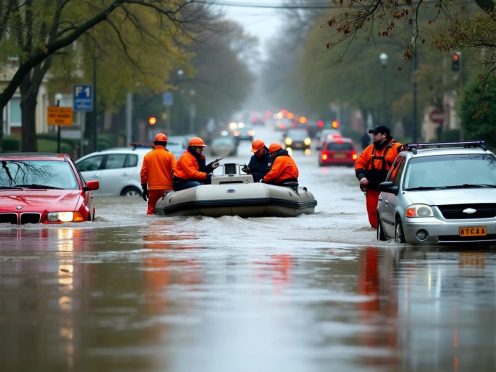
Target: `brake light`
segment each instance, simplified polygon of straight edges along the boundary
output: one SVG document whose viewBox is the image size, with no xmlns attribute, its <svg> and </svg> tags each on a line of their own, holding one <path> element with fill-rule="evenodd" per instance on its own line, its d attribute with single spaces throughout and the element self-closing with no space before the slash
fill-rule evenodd
<svg viewBox="0 0 496 372">
<path fill-rule="evenodd" d="M 323 160 L 327 160 L 328 158 L 328 154 L 326 153 L 322 153 L 321 156 L 322 161 Z"/>
<path fill-rule="evenodd" d="M 353 160 L 357 160 L 358 156 L 359 155 L 355 152 L 352 153 L 352 158 Z"/>
</svg>

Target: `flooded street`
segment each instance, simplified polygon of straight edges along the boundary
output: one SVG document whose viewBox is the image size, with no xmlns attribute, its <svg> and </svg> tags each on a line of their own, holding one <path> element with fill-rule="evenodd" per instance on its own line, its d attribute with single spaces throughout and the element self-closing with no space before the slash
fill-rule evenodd
<svg viewBox="0 0 496 372">
<path fill-rule="evenodd" d="M 291 372 L 356 371 L 495 370 L 496 256 L 492 249 L 458 249 L 418 248 L 376 241 L 375 232 L 368 228 L 364 197 L 359 190 L 353 169 L 335 167 L 319 168 L 315 151 L 308 157 L 297 151 L 294 156 L 300 169 L 300 185 L 307 186 L 318 201 L 315 214 L 291 218 L 195 218 L 146 216 L 146 202 L 137 198 L 97 198 L 97 222 L 63 226 L 24 226 L 20 228 L 0 227 L 0 281 L 1 371 L 134 371 Z M 249 160 L 249 142 L 242 142 L 238 157 L 223 160 L 244 163 Z"/>
</svg>

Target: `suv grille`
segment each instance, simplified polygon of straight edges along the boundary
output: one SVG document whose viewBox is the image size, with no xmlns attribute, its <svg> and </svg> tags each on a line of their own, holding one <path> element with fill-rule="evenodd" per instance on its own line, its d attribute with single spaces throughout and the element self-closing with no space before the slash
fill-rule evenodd
<svg viewBox="0 0 496 372">
<path fill-rule="evenodd" d="M 496 204 L 463 204 L 459 205 L 446 205 L 438 206 L 442 214 L 445 219 L 471 219 L 488 218 L 492 218 L 496 217 Z M 463 209 L 464 210 L 468 208 L 477 210 L 472 214 L 463 213 Z"/>
<path fill-rule="evenodd" d="M 20 216 L 20 224 L 36 223 L 40 223 L 41 218 L 41 214 L 39 213 L 21 213 Z M 18 214 L 14 213 L 0 213 L 0 223 L 3 223 L 18 224 Z"/>
</svg>

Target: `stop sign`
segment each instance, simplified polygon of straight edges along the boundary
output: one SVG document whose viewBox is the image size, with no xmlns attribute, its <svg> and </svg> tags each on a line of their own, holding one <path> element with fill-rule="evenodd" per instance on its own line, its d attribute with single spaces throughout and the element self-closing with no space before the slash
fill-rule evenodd
<svg viewBox="0 0 496 372">
<path fill-rule="evenodd" d="M 429 117 L 431 121 L 437 124 L 442 125 L 444 122 L 444 111 L 438 108 L 434 108 L 429 114 Z"/>
</svg>

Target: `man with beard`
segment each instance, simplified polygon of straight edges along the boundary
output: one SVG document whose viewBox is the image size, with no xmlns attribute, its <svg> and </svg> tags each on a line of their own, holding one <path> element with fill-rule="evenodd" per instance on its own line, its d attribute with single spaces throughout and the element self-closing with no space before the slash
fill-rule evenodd
<svg viewBox="0 0 496 372">
<path fill-rule="evenodd" d="M 378 185 L 386 179 L 388 172 L 396 157 L 401 150 L 402 145 L 391 137 L 389 128 L 384 125 L 380 125 L 368 131 L 373 135 L 373 143 L 366 147 L 355 162 L 355 172 L 360 184 L 360 189 L 366 193 L 366 206 L 368 217 L 371 227 L 375 229 L 378 227 L 377 214 L 377 209 L 379 193 Z"/>
</svg>

